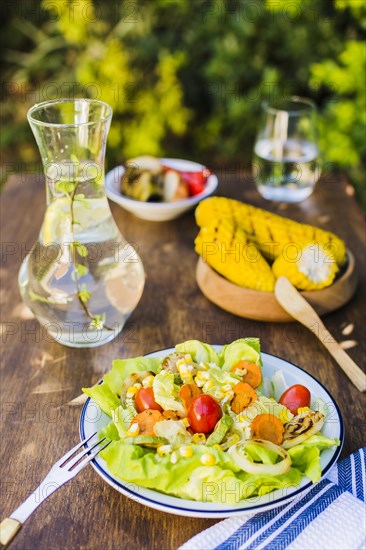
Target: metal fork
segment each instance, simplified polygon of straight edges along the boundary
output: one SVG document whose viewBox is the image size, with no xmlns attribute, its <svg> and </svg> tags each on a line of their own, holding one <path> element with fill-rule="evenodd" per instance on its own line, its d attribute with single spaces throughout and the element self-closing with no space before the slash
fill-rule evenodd
<svg viewBox="0 0 366 550">
<path fill-rule="evenodd" d="M 94 457 L 112 442 L 108 441 L 101 448 L 97 448 L 106 438 L 97 441 L 73 458 L 73 455 L 94 437 L 96 432 L 74 447 L 55 463 L 39 486 L 10 516 L 2 521 L 0 525 L 0 549 L 5 548 L 20 529 L 22 525 L 42 502 L 55 491 L 78 474 Z M 95 450 L 91 453 L 94 448 Z"/>
</svg>

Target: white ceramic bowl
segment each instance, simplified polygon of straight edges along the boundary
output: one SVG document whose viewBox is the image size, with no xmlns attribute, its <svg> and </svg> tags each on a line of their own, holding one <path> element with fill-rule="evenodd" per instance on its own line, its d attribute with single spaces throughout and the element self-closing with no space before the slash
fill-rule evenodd
<svg viewBox="0 0 366 550">
<path fill-rule="evenodd" d="M 179 201 L 158 203 L 139 201 L 124 196 L 120 191 L 120 184 L 121 178 L 125 170 L 124 166 L 118 166 L 106 174 L 105 181 L 105 187 L 106 193 L 109 199 L 115 202 L 139 218 L 152 221 L 167 221 L 178 217 L 193 207 L 199 202 L 214 192 L 218 185 L 218 179 L 216 175 L 212 174 L 208 177 L 204 191 L 197 195 Z M 185 171 L 200 172 L 206 167 L 201 164 L 183 159 L 172 159 L 162 158 L 161 161 L 164 165 L 178 170 Z"/>
</svg>

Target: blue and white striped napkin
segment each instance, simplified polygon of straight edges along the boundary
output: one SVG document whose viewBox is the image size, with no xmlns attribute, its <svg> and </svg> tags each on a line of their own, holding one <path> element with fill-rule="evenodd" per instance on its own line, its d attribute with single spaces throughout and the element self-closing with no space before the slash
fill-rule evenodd
<svg viewBox="0 0 366 550">
<path fill-rule="evenodd" d="M 311 549 L 316 550 L 358 550 L 366 548 L 366 508 L 365 504 L 366 490 L 366 446 L 343 460 L 333 467 L 326 478 L 290 503 L 265 512 L 244 514 L 223 521 L 197 535 L 181 546 L 179 550 L 255 550 L 253 549 L 282 550 L 286 549 L 297 550 Z"/>
</svg>

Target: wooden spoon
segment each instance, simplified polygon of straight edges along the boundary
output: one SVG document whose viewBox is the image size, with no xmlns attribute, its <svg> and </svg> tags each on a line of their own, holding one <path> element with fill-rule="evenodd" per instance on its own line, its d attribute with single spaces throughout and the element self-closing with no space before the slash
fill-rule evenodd
<svg viewBox="0 0 366 550">
<path fill-rule="evenodd" d="M 362 392 L 366 391 L 366 375 L 340 346 L 335 340 L 326 328 L 317 314 L 307 301 L 301 295 L 286 277 L 281 277 L 276 281 L 275 288 L 275 295 L 277 300 L 280 304 L 292 317 L 312 331 L 319 340 L 326 348 L 356 387 Z"/>
</svg>

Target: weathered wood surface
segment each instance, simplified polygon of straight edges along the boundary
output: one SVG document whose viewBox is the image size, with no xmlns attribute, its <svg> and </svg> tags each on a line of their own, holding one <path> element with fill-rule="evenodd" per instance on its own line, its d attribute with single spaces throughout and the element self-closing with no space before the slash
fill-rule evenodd
<svg viewBox="0 0 366 550">
<path fill-rule="evenodd" d="M 141 301 L 123 332 L 116 340 L 101 348 L 86 350 L 69 349 L 51 341 L 22 304 L 17 285 L 17 275 L 21 261 L 35 240 L 43 217 L 45 193 L 42 182 L 30 177 L 13 176 L 2 193 L 1 319 L 2 339 L 1 401 L 2 455 L 1 464 L 2 518 L 10 514 L 38 484 L 54 461 L 77 442 L 80 407 L 70 407 L 67 403 L 79 394 L 81 387 L 93 384 L 109 369 L 113 358 L 140 355 L 193 337 L 213 343 L 226 343 L 242 336 L 260 336 L 264 351 L 283 357 L 303 367 L 325 384 L 338 403 L 345 422 L 346 437 L 342 456 L 365 444 L 365 399 L 345 376 L 315 337 L 299 324 L 272 324 L 245 320 L 217 308 L 201 294 L 195 281 L 196 254 L 193 249 L 193 240 L 197 231 L 192 212 L 177 220 L 163 223 L 145 222 L 112 205 L 112 211 L 124 236 L 135 244 L 143 260 L 147 275 L 146 287 Z M 39 549 L 87 548 L 96 550 L 117 548 L 170 550 L 176 548 L 190 537 L 213 524 L 213 520 L 189 519 L 154 511 L 124 497 L 110 487 L 89 466 L 74 480 L 53 495 L 38 509 L 13 542 L 12 549 Z M 363 217 L 352 195 L 352 189 L 339 176 L 331 175 L 322 178 L 313 196 L 301 204 L 289 206 L 265 202 L 258 196 L 250 179 L 238 173 L 218 173 L 221 181 L 220 193 L 247 201 L 285 215 L 335 231 L 344 238 L 356 258 L 360 284 L 354 297 L 348 305 L 325 318 L 325 323 L 336 339 L 344 344 L 352 358 L 360 365 L 364 364 L 365 350 L 365 246 Z"/>
</svg>

